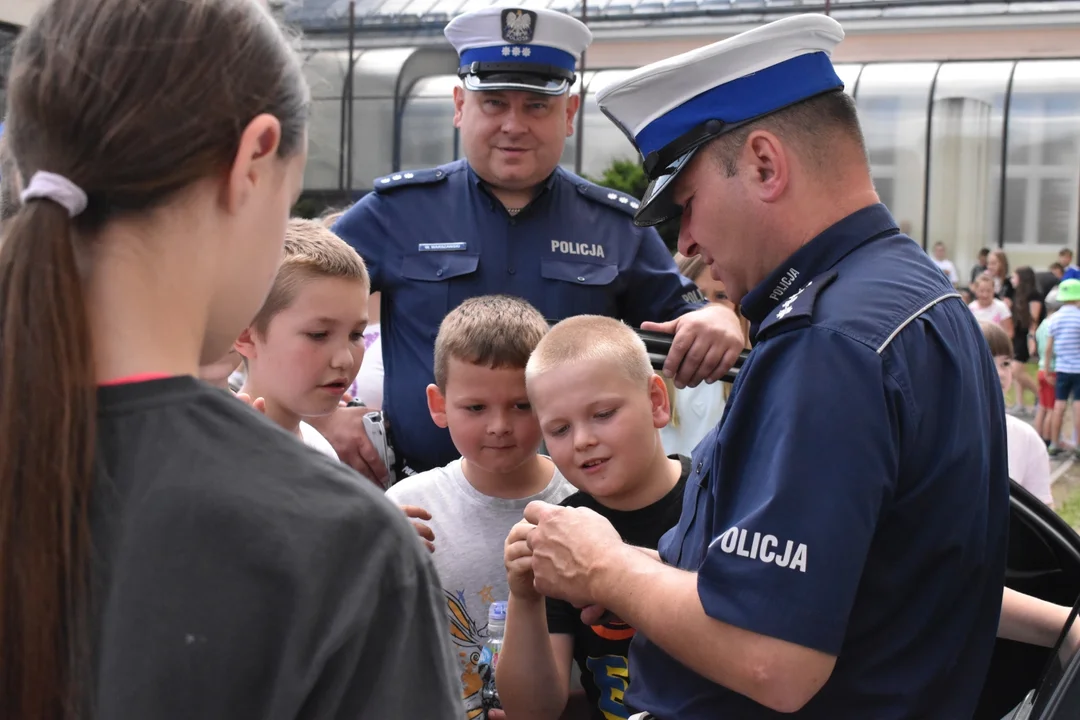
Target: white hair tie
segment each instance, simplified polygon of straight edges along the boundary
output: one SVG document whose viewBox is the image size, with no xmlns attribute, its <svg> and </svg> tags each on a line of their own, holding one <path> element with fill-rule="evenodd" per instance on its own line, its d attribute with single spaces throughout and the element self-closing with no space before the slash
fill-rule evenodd
<svg viewBox="0 0 1080 720">
<path fill-rule="evenodd" d="M 87 206 L 88 200 L 86 193 L 75 184 L 62 175 L 38 170 L 31 178 L 29 183 L 21 193 L 20 198 L 23 204 L 35 199 L 46 199 L 57 203 L 66 209 L 69 216 L 73 218 L 83 212 Z"/>
</svg>

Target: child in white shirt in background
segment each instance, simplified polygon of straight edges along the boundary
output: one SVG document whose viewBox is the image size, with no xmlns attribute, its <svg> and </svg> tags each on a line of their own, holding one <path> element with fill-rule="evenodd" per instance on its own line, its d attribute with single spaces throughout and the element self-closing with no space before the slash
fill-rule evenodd
<svg viewBox="0 0 1080 720">
<path fill-rule="evenodd" d="M 994 280 L 989 274 L 983 273 L 976 278 L 971 287 L 975 295 L 975 300 L 969 304 L 969 308 L 975 316 L 977 320 L 995 323 L 1003 329 L 1011 342 L 1013 331 L 1012 313 L 1007 304 L 994 296 Z M 1008 355 L 1012 356 L 1011 349 Z"/>
<path fill-rule="evenodd" d="M 234 347 L 244 359 L 247 374 L 240 393 L 251 398 L 254 406 L 283 428 L 299 437 L 309 446 L 337 460 L 338 456 L 327 440 L 302 418 L 323 416 L 332 413 L 355 378 L 364 354 L 363 334 L 368 322 L 369 277 L 359 254 L 318 222 L 293 218 L 287 228 L 284 257 L 267 300 L 250 326 L 239 335 Z"/>
<path fill-rule="evenodd" d="M 1011 479 L 1052 508 L 1054 504 L 1050 484 L 1050 460 L 1046 445 L 1036 430 L 1025 421 L 1007 413 L 1006 418 L 1009 475 Z M 1012 344 L 1005 332 L 998 324 L 981 320 L 980 325 L 994 358 L 1003 390 L 1011 383 Z"/>
<path fill-rule="evenodd" d="M 660 432 L 661 440 L 667 454 L 679 454 L 689 457 L 695 446 L 721 419 L 730 387 L 729 383 L 719 382 L 677 389 L 671 379 L 664 378 L 671 403 L 671 420 Z M 721 304 L 736 310 L 733 302 L 728 298 L 724 284 L 718 280 L 714 279 L 700 256 L 686 257 L 676 253 L 675 260 L 681 273 L 696 284 L 709 303 Z M 743 334 L 749 349 L 749 323 L 742 318 Z"/>
<path fill-rule="evenodd" d="M 948 278 L 955 287 L 959 282 L 959 277 L 954 264 L 947 257 L 946 248 L 943 242 L 936 242 L 933 247 L 932 259 L 938 267 Z"/>
</svg>

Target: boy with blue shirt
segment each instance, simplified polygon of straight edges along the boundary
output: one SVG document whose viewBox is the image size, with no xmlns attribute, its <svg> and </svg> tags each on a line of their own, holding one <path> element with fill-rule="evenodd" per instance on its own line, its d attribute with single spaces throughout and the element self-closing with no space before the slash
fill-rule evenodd
<svg viewBox="0 0 1080 720">
<path fill-rule="evenodd" d="M 696 448 L 678 525 L 661 539 L 658 558 L 623 544 L 607 520 L 581 510 L 533 503 L 526 510 L 535 590 L 579 605 L 605 608 L 636 628 L 629 665 L 634 676 L 625 702 L 647 719 L 692 720 L 773 718 L 784 712 L 802 718 L 972 717 L 976 709 L 997 633 L 1006 558 L 1009 495 L 1003 398 L 996 370 L 974 317 L 920 246 L 904 235 L 874 190 L 856 111 L 828 57 L 844 35 L 838 23 L 820 14 L 780 20 L 710 46 L 638 70 L 597 94 L 598 105 L 635 141 L 652 181 L 636 220 L 647 225 L 681 214 L 680 252 L 702 257 L 750 321 L 754 347 L 738 375 L 721 424 Z"/>
<path fill-rule="evenodd" d="M 1050 438 L 1056 440 L 1060 435 L 1066 406 L 1072 399 L 1074 428 L 1080 426 L 1080 405 L 1076 402 L 1080 397 L 1080 279 L 1066 279 L 1058 286 L 1057 299 L 1063 307 L 1049 319 L 1049 336 L 1046 346 L 1047 375 L 1055 387 L 1055 402 L 1050 424 Z M 1064 450 L 1056 445 L 1050 449 L 1051 455 L 1058 455 Z M 1074 451 L 1080 458 L 1080 448 Z"/>
</svg>

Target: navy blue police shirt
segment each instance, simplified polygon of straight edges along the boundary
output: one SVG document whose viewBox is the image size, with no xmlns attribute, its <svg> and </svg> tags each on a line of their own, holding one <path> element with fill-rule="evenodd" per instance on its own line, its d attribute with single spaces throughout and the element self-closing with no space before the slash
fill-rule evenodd
<svg viewBox="0 0 1080 720">
<path fill-rule="evenodd" d="M 425 387 L 433 381 L 433 348 L 439 325 L 448 312 L 467 298 L 490 294 L 510 294 L 526 299 L 551 321 L 582 314 L 613 316 L 635 326 L 645 321 L 666 321 L 703 306 L 703 299 L 694 284 L 681 276 L 656 230 L 634 227 L 632 217 L 639 204 L 631 197 L 597 186 L 558 167 L 542 186 L 537 198 L 512 218 L 463 159 L 437 168 L 400 173 L 375 180 L 375 190 L 350 208 L 334 226 L 334 231 L 356 249 L 367 265 L 374 291 L 382 291 L 381 316 L 384 362 L 384 406 L 390 425 L 394 447 L 412 470 L 417 472 L 444 465 L 459 456 L 447 431 L 434 425 L 427 409 Z"/>
<path fill-rule="evenodd" d="M 665 563 L 698 573 L 698 592 L 706 614 L 725 623 L 837 656 L 835 670 L 795 718 L 971 718 L 980 694 L 996 635 L 1005 567 L 1009 496 L 1003 399 L 994 363 L 974 317 L 922 249 L 902 234 L 884 205 L 873 205 L 848 216 L 801 248 L 743 300 L 756 343 L 733 388 L 720 424 L 695 449 L 679 524 L 662 538 L 658 549 Z M 780 718 L 779 714 L 693 673 L 638 633 L 631 650 L 631 683 L 626 704 L 668 720 Z"/>
</svg>

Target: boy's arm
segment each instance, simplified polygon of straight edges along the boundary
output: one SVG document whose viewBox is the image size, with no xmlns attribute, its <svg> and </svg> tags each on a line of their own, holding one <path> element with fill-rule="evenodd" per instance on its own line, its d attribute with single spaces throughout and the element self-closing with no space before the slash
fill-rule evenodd
<svg viewBox="0 0 1080 720">
<path fill-rule="evenodd" d="M 1002 605 L 998 631 L 998 637 L 1005 639 L 1051 648 L 1057 640 L 1068 618 L 1071 609 L 1041 600 L 1018 592 L 1006 587 L 1003 591 Z"/>
<path fill-rule="evenodd" d="M 549 634 L 545 600 L 542 596 L 523 598 L 510 592 L 504 640 L 496 672 L 496 679 L 500 700 L 508 717 L 517 720 L 557 720 L 565 709 L 569 693 L 570 674 L 573 652 L 573 636 L 565 634 Z"/>
<path fill-rule="evenodd" d="M 1054 373 L 1054 339 L 1052 333 L 1053 327 L 1051 324 L 1050 330 L 1047 334 L 1046 354 L 1045 365 L 1045 370 L 1048 376 L 1053 375 Z"/>
</svg>

